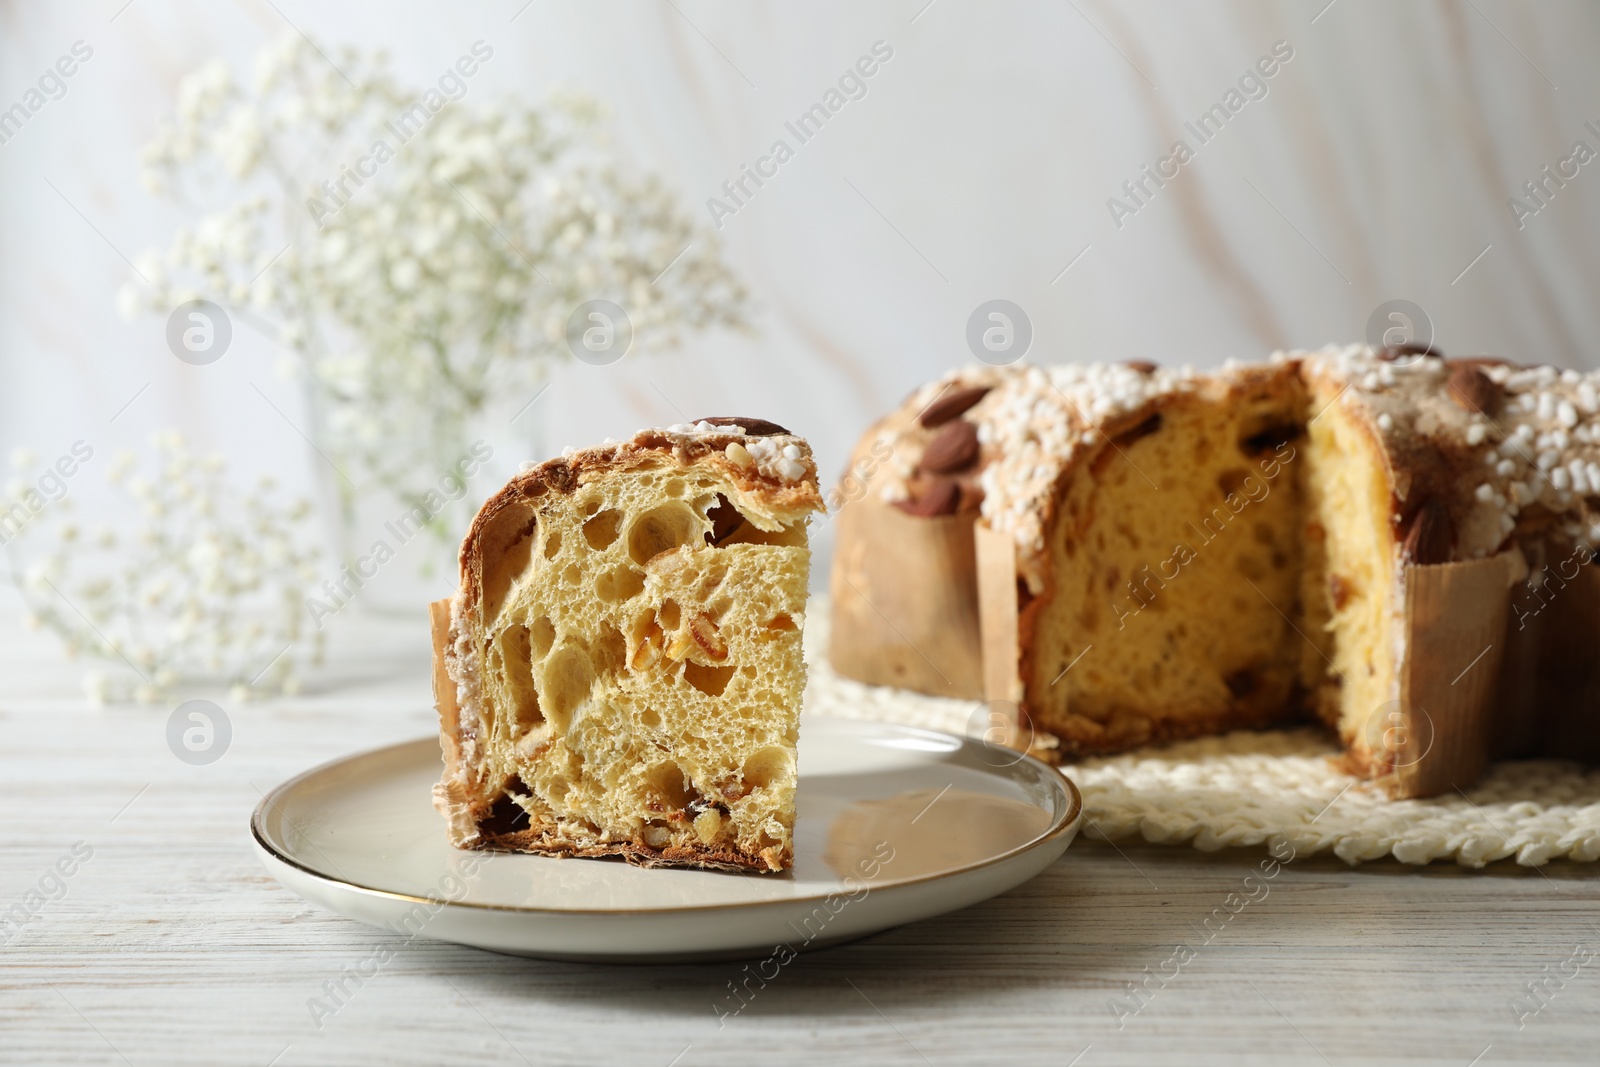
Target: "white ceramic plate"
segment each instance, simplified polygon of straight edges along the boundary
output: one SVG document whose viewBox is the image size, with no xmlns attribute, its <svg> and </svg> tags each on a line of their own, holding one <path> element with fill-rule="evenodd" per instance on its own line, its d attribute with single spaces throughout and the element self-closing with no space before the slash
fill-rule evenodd
<svg viewBox="0 0 1600 1067">
<path fill-rule="evenodd" d="M 794 870 L 780 874 L 744 874 L 684 869 L 642 869 L 613 860 L 569 859 L 455 850 L 446 843 L 443 821 L 431 806 L 431 788 L 442 768 L 436 737 L 395 745 L 322 765 L 279 786 L 264 798 L 252 817 L 253 838 L 265 866 L 289 889 L 333 911 L 398 933 L 547 958 L 621 961 L 756 956 L 833 944 L 970 905 L 1026 882 L 1057 858 L 1077 835 L 1082 799 L 1070 781 L 1043 763 L 969 739 L 895 725 L 810 717 L 802 719 Z"/>
</svg>

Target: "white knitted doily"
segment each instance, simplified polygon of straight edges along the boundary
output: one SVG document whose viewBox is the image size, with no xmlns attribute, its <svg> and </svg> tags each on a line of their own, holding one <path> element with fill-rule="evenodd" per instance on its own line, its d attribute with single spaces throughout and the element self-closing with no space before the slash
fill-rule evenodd
<svg viewBox="0 0 1600 1067">
<path fill-rule="evenodd" d="M 1140 835 L 1152 843 L 1192 844 L 1205 851 L 1288 841 L 1300 855 L 1328 849 L 1350 864 L 1391 855 L 1414 865 L 1448 858 L 1471 868 L 1509 857 L 1526 866 L 1539 866 L 1558 856 L 1586 862 L 1600 858 L 1600 772 L 1558 761 L 1519 761 L 1496 764 L 1472 790 L 1424 800 L 1390 800 L 1372 784 L 1337 771 L 1331 760 L 1339 750 L 1325 734 L 1312 728 L 1262 732 L 1244 731 L 1065 765 L 1064 771 L 1079 787 L 1085 801 L 1085 834 L 1113 840 Z M 875 719 L 963 734 L 979 734 L 987 726 L 982 709 L 973 703 L 858 683 L 836 676 L 826 660 L 828 609 L 819 596 L 807 610 L 805 640 L 810 674 L 804 702 L 807 712 L 850 718 Z"/>
</svg>

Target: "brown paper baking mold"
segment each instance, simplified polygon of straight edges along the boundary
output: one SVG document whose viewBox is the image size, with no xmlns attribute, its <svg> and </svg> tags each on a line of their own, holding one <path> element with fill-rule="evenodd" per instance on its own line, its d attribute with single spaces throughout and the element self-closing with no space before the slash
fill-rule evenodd
<svg viewBox="0 0 1600 1067">
<path fill-rule="evenodd" d="M 846 503 L 836 514 L 838 551 L 831 571 L 832 631 L 828 658 L 837 674 L 871 684 L 897 686 L 938 696 L 978 700 L 983 694 L 973 514 L 917 518 L 872 498 Z"/>
<path fill-rule="evenodd" d="M 1393 798 L 1430 797 L 1473 785 L 1493 758 L 1497 733 L 1499 679 L 1506 648 L 1506 627 L 1512 586 L 1528 573 L 1522 553 L 1515 547 L 1487 559 L 1405 567 L 1403 632 L 1399 708 L 1375 708 L 1361 741 L 1389 771 L 1377 780 Z"/>
</svg>

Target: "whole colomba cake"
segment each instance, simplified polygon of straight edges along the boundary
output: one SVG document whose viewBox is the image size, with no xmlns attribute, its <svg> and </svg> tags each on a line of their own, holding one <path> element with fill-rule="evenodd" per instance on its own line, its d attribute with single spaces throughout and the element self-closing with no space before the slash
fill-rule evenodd
<svg viewBox="0 0 1600 1067">
<path fill-rule="evenodd" d="M 445 771 L 433 794 L 455 846 L 581 856 L 617 856 L 633 863 L 776 871 L 792 866 L 798 720 L 805 677 L 801 640 L 809 572 L 807 522 L 822 507 L 811 452 L 805 440 L 766 420 L 727 417 L 640 432 L 628 441 L 568 452 L 519 475 L 483 505 L 461 547 L 461 586 L 453 599 L 434 604 L 435 676 Z"/>
<path fill-rule="evenodd" d="M 833 580 L 835 666 L 850 677 L 1015 706 L 1016 740 L 1057 756 L 1117 751 L 1153 741 L 1280 723 L 1310 712 L 1339 731 L 1350 767 L 1399 795 L 1424 795 L 1468 783 L 1499 753 L 1600 757 L 1600 681 L 1592 667 L 1600 641 L 1600 588 L 1588 563 L 1600 538 L 1600 376 L 1486 359 L 1448 360 L 1426 350 L 1350 346 L 1274 354 L 1270 361 L 1205 372 L 1127 364 L 963 368 L 921 389 L 861 438 L 846 478 Z"/>
</svg>

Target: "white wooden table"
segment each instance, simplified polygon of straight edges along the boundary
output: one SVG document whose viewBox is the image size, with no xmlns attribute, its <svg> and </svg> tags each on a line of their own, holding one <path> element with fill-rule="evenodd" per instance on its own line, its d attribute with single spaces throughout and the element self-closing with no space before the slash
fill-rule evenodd
<svg viewBox="0 0 1600 1067">
<path fill-rule="evenodd" d="M 228 708 L 234 732 L 228 754 L 208 767 L 179 762 L 164 740 L 170 707 L 89 709 L 77 695 L 77 673 L 46 636 L 18 630 L 6 590 L 0 596 L 0 911 L 42 887 L 53 895 L 24 926 L 0 926 L 0 1062 L 24 1064 L 472 1064 L 929 1063 L 1173 1064 L 1310 1063 L 1594 1063 L 1600 1056 L 1600 957 L 1600 870 L 1561 862 L 1539 872 L 1504 865 L 1478 872 L 1377 863 L 1352 871 L 1335 859 L 1296 860 L 1267 883 L 1243 881 L 1262 855 L 1078 843 L 1036 881 L 982 905 L 797 959 L 721 1028 L 716 1015 L 742 965 L 590 966 L 517 959 L 441 943 L 415 942 L 317 1026 L 306 1003 L 392 936 L 316 909 L 273 882 L 253 856 L 246 821 L 264 789 L 325 759 L 432 731 L 422 628 L 351 619 L 331 650 L 338 666 L 296 701 Z M 80 841 L 93 854 L 57 885 L 48 871 Z M 1130 981 L 1154 990 L 1131 1015 Z M 1228 922 L 1203 923 L 1225 905 L 1240 909 Z M 1543 1001 L 1528 999 L 1529 982 L 1544 982 Z M 1174 964 L 1178 944 L 1194 953 Z"/>
</svg>

